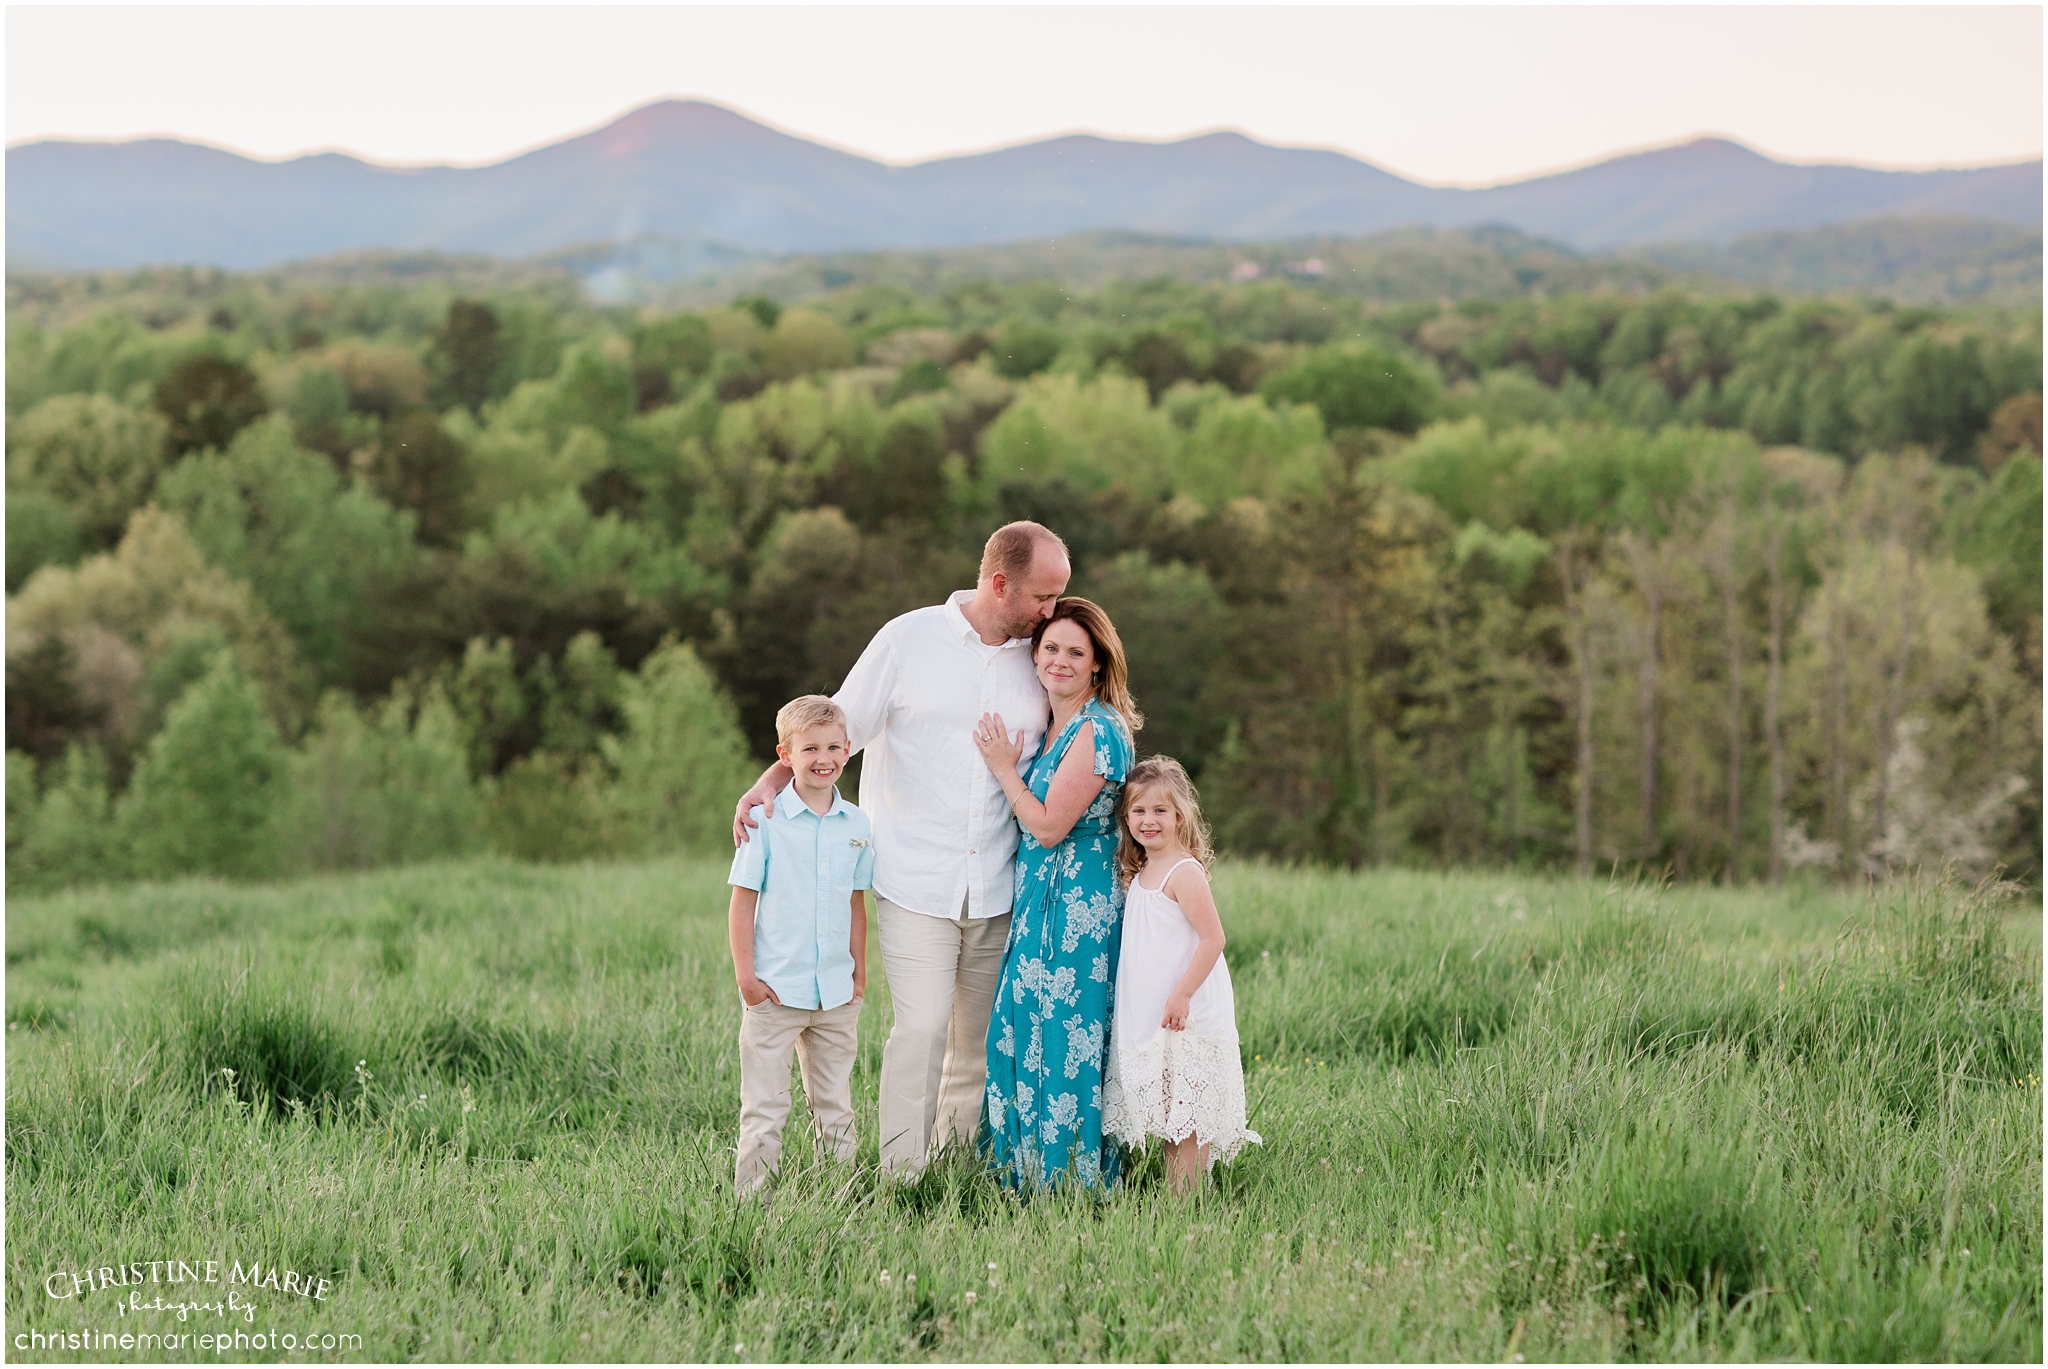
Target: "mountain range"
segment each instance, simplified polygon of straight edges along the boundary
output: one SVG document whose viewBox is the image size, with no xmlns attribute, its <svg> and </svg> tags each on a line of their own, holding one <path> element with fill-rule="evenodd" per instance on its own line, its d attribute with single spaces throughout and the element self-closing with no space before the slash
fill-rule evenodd
<svg viewBox="0 0 2048 1369">
<path fill-rule="evenodd" d="M 725 244 L 750 254 L 966 246 L 1113 228 L 1230 241 L 1364 235 L 1400 226 L 1506 225 L 1587 251 L 1672 240 L 1715 243 L 1753 231 L 1806 228 L 1876 215 L 1974 217 L 2037 227 L 2042 223 L 2042 162 L 1914 173 L 1780 163 L 1726 139 L 1706 138 L 1493 188 L 1424 187 L 1340 152 L 1272 147 L 1235 133 L 1214 133 L 1162 145 L 1077 135 L 898 168 L 781 133 L 712 103 L 667 100 L 640 108 L 601 129 L 485 167 L 388 168 L 332 152 L 269 164 L 211 147 L 163 138 L 110 143 L 43 140 L 6 149 L 7 251 L 9 268 L 114 268 L 174 261 L 243 269 L 374 247 L 525 257 L 587 242 L 656 238 Z"/>
</svg>

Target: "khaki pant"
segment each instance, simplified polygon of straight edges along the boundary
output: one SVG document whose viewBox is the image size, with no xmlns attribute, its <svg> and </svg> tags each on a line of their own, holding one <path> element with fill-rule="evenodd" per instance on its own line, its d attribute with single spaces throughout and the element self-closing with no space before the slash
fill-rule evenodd
<svg viewBox="0 0 2048 1369">
<path fill-rule="evenodd" d="M 894 1006 L 894 1021 L 883 1052 L 879 1100 L 880 1158 L 884 1173 L 908 1178 L 922 1171 L 932 1149 L 954 1139 L 974 1143 L 986 1081 L 985 1041 L 1011 919 L 1008 914 L 985 919 L 951 919 L 910 911 L 886 899 L 877 899 L 880 947 Z"/>
<path fill-rule="evenodd" d="M 839 1160 L 851 1161 L 857 1150 L 849 1080 L 856 1055 L 856 1026 L 862 1002 L 857 999 L 833 1009 L 790 1008 L 766 999 L 744 1009 L 739 1038 L 741 1074 L 741 1113 L 736 1168 L 736 1190 L 743 1196 L 761 1189 L 779 1165 L 783 1128 L 791 1109 L 790 1062 L 793 1053 L 800 1064 L 805 1098 L 813 1120 L 814 1140 L 822 1140 Z"/>
</svg>

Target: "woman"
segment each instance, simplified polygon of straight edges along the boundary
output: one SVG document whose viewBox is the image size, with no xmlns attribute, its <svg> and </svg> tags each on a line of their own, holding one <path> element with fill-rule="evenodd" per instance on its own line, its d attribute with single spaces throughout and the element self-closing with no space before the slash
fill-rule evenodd
<svg viewBox="0 0 2048 1369">
<path fill-rule="evenodd" d="M 1106 1190 L 1118 1177 L 1120 1151 L 1102 1132 L 1102 1080 L 1115 979 L 1122 897 L 1115 876 L 1117 799 L 1133 759 L 1132 735 L 1143 723 L 1130 696 L 1124 649 L 1106 613 L 1086 598 L 1064 597 L 1033 635 L 1034 664 L 1052 705 L 1048 739 L 1025 776 L 1017 773 L 1023 733 L 1012 738 L 1001 715 L 985 715 L 975 737 L 985 761 L 1002 784 L 1022 829 L 1009 938 L 987 1039 L 988 1078 L 980 1141 L 1004 1184 L 1027 1192 L 1064 1180 Z"/>
</svg>

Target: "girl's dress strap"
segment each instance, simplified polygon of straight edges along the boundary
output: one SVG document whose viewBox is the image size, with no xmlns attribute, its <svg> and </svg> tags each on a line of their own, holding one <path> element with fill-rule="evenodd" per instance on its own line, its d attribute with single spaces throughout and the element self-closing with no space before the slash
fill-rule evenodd
<svg viewBox="0 0 2048 1369">
<path fill-rule="evenodd" d="M 1170 881 L 1174 873 L 1183 865 L 1190 863 L 1200 864 L 1199 858 L 1189 856 L 1182 859 L 1169 868 L 1165 876 L 1155 891 L 1163 894 L 1166 886 Z"/>
</svg>

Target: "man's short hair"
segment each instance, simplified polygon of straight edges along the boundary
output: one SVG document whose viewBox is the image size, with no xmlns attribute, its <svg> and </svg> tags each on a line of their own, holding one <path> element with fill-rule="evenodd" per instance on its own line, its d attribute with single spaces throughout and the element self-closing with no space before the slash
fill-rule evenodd
<svg viewBox="0 0 2048 1369">
<path fill-rule="evenodd" d="M 846 716 L 842 707 L 829 697 L 815 694 L 798 697 L 783 705 L 776 715 L 776 726 L 779 744 L 787 746 L 796 734 L 819 726 L 834 725 L 846 730 Z"/>
<path fill-rule="evenodd" d="M 1001 526 L 987 539 L 980 565 L 979 578 L 986 581 L 998 572 L 1015 581 L 1027 573 L 1041 544 L 1048 543 L 1059 548 L 1063 555 L 1067 552 L 1066 544 L 1056 533 L 1034 521 L 1020 520 Z"/>
</svg>

